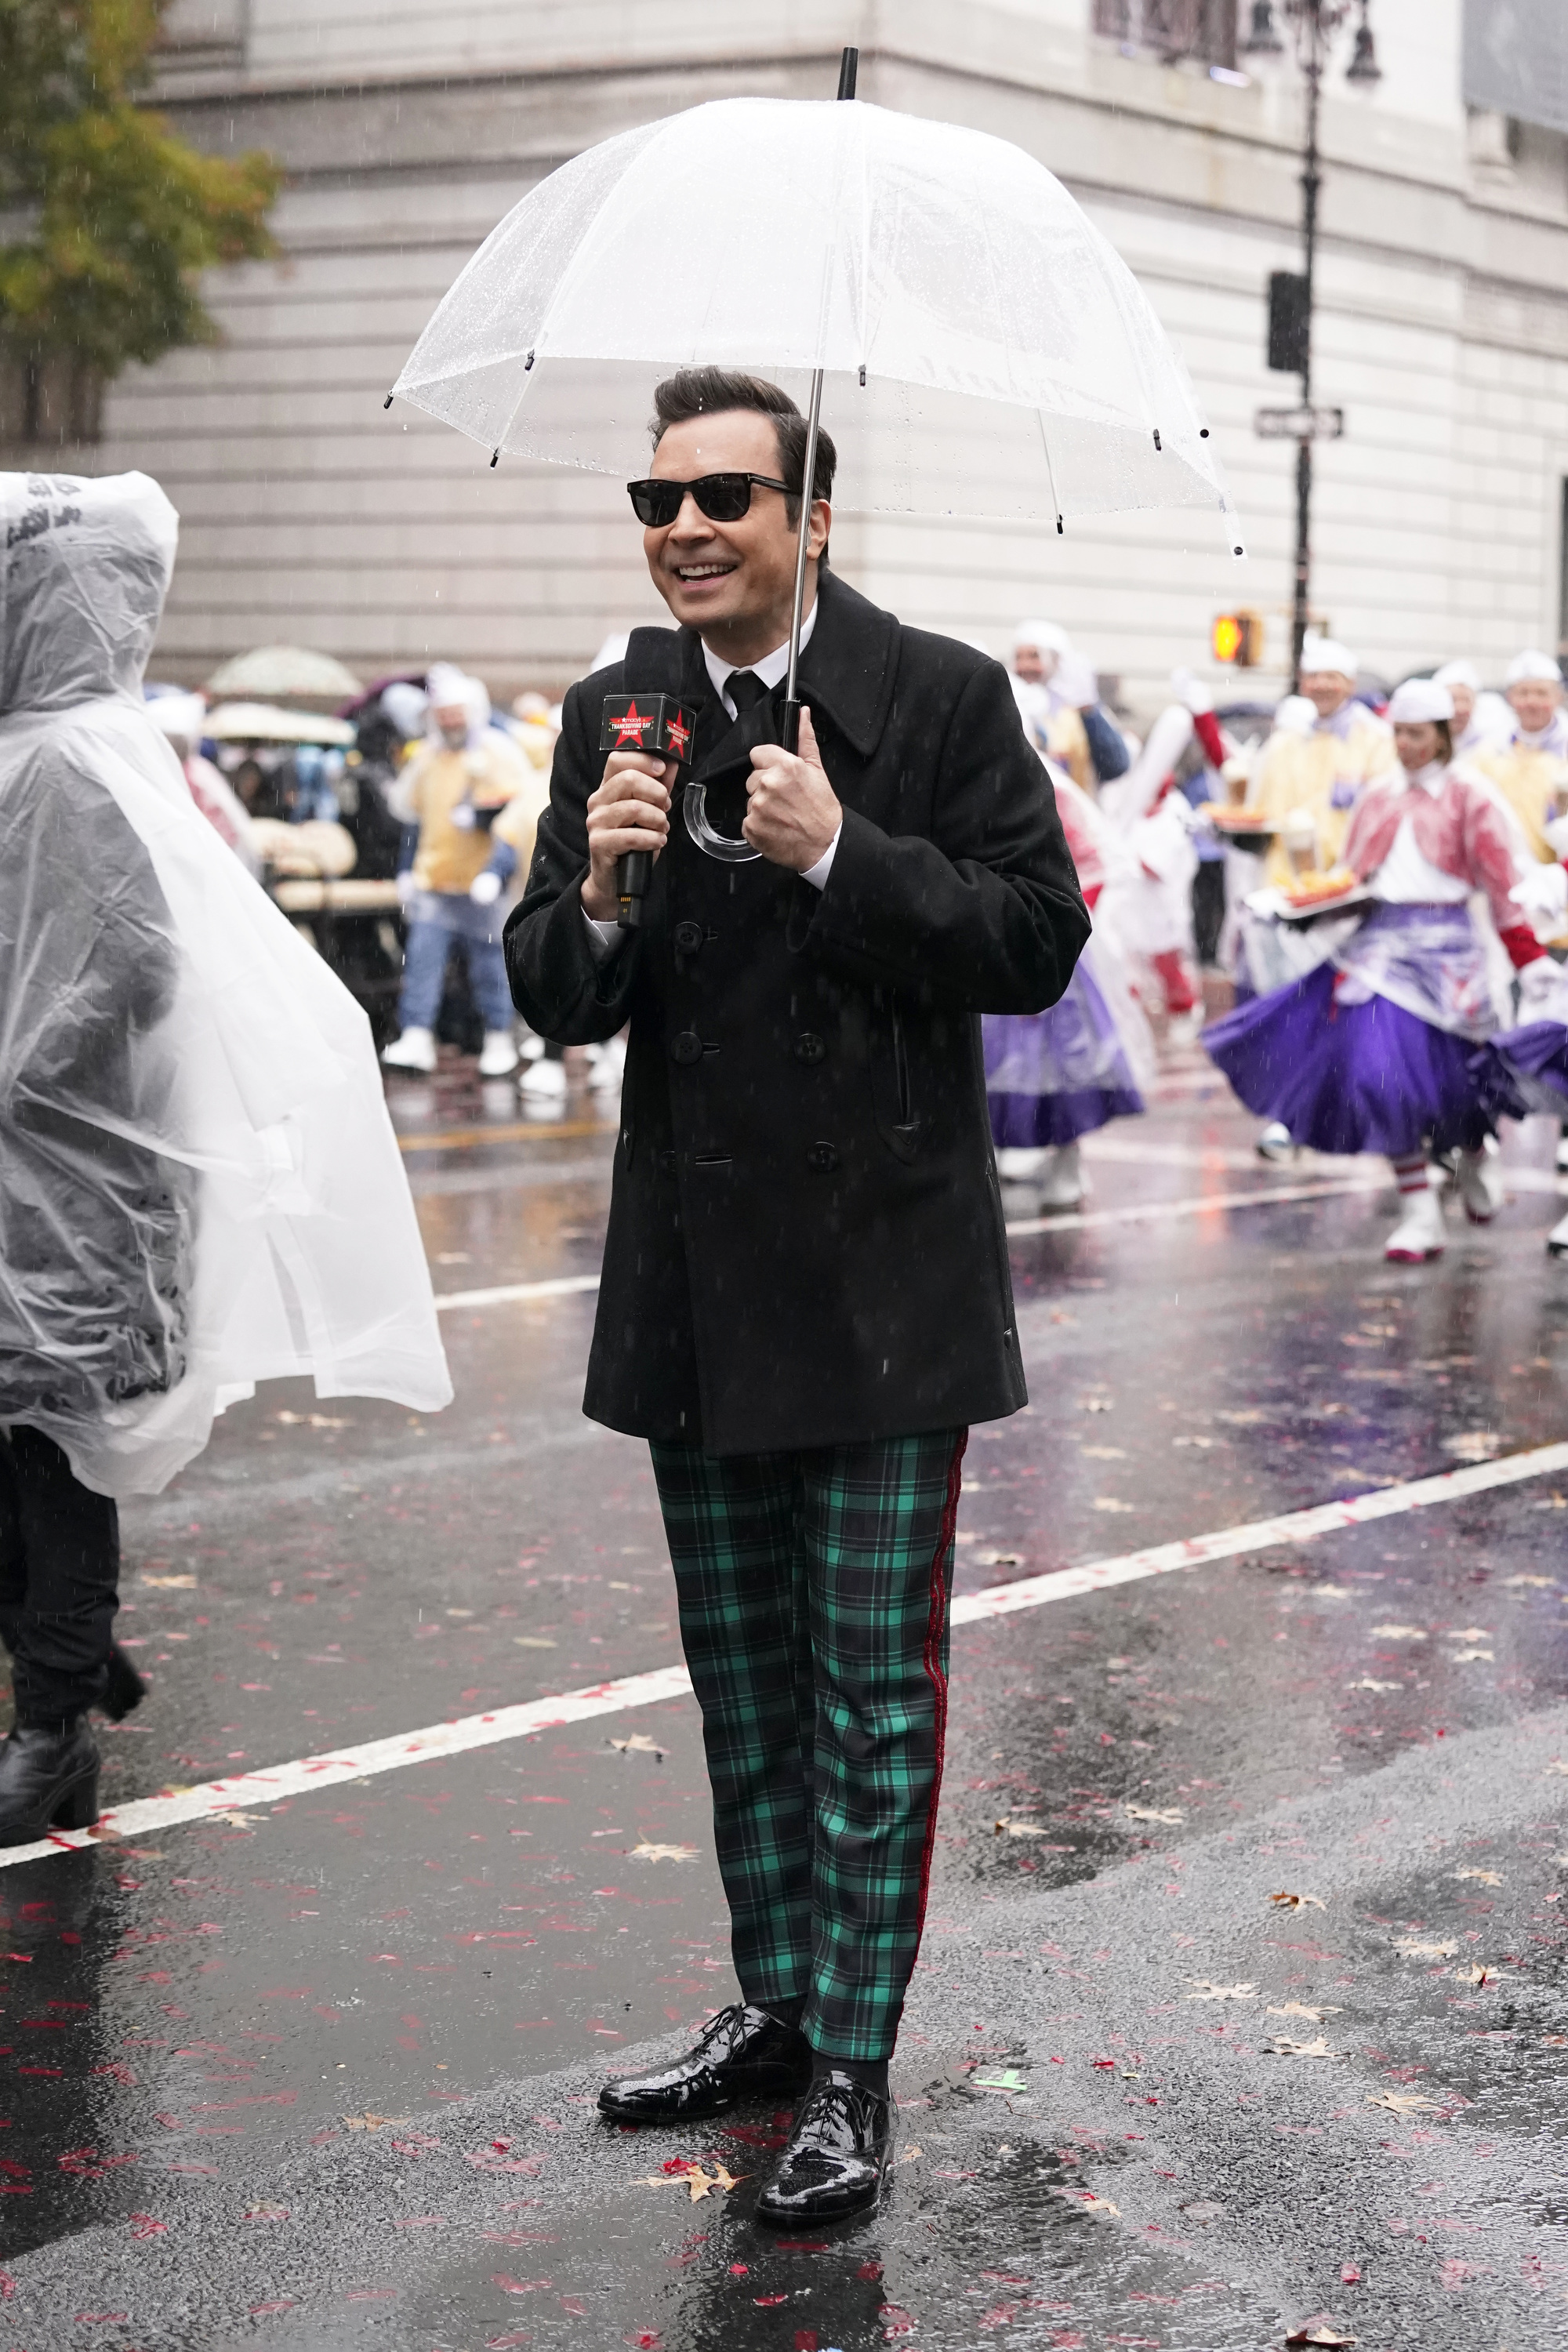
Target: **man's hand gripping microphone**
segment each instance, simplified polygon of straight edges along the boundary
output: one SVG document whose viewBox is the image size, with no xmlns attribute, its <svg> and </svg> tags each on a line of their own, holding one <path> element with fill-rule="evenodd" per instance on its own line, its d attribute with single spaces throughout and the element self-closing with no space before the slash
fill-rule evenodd
<svg viewBox="0 0 1568 2352">
<path fill-rule="evenodd" d="M 607 696 L 604 701 L 600 751 L 637 751 L 682 763 L 690 761 L 694 715 L 670 696 Z M 651 882 L 653 859 L 649 851 L 633 851 L 616 860 L 617 924 L 626 929 L 641 928 L 643 901 Z"/>
</svg>

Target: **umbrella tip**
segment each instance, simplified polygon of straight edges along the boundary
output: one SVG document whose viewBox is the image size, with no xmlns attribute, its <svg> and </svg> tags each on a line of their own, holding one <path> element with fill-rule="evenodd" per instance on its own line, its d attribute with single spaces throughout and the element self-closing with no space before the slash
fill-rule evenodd
<svg viewBox="0 0 1568 2352">
<path fill-rule="evenodd" d="M 1206 439 L 1210 436 L 1210 429 L 1206 427 L 1200 428 L 1199 437 Z"/>
<path fill-rule="evenodd" d="M 1063 518 L 1058 511 L 1057 519 L 1057 529 L 1058 536 L 1065 535 L 1065 525 Z"/>
<path fill-rule="evenodd" d="M 843 101 L 855 100 L 859 52 L 857 47 L 846 46 L 842 52 L 837 100 Z"/>
<path fill-rule="evenodd" d="M 489 464 L 492 469 L 498 466 L 500 450 L 499 446 L 493 450 Z"/>
<path fill-rule="evenodd" d="M 1159 428 L 1153 428 L 1153 444 L 1157 452 L 1161 452 L 1163 447 L 1161 434 Z"/>
<path fill-rule="evenodd" d="M 395 394 L 390 391 L 385 396 L 384 402 L 384 411 L 389 409 L 393 404 Z"/>
</svg>

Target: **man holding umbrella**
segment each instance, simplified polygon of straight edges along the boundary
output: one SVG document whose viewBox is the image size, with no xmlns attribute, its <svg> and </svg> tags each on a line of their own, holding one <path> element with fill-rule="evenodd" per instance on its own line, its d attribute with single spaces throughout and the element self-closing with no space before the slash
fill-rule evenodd
<svg viewBox="0 0 1568 2352">
<path fill-rule="evenodd" d="M 808 432 L 792 399 L 769 382 L 690 367 L 658 386 L 650 477 L 630 486 L 651 576 L 678 626 L 634 631 L 626 657 L 571 690 L 528 890 L 505 935 L 514 999 L 531 1026 L 565 1045 L 631 1033 L 608 1237 L 584 1411 L 650 1444 L 714 1794 L 716 1840 L 742 1994 L 674 2067 L 606 2087 L 600 2106 L 623 2122 L 688 2121 L 755 2094 L 800 2095 L 798 2120 L 756 2209 L 764 2222 L 811 2227 L 874 2202 L 889 2160 L 888 2063 L 920 1942 L 934 1835 L 946 1704 L 947 1603 L 966 1427 L 1017 1411 L 1026 1397 L 986 1109 L 979 1013 L 1039 1012 L 1060 997 L 1089 929 L 1047 776 L 1025 740 L 1005 670 L 965 646 L 903 627 L 842 583 L 826 562 L 835 449 L 818 438 L 807 522 L 798 753 L 784 750 L 782 711 Z M 686 823 L 672 824 L 677 763 L 599 747 L 605 698 L 666 694 L 696 718 Z M 637 850 L 655 857 L 639 928 L 617 929 L 616 862 Z"/>
</svg>

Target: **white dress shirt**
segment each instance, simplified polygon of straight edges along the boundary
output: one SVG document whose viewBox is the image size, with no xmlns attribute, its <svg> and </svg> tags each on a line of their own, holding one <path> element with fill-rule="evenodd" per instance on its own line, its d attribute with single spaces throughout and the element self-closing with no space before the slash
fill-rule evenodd
<svg viewBox="0 0 1568 2352">
<path fill-rule="evenodd" d="M 788 667 L 788 639 L 762 658 L 747 663 L 730 663 L 718 655 L 704 641 L 703 658 L 711 684 L 731 719 L 737 718 L 737 710 L 727 691 L 729 679 L 742 668 L 754 673 L 770 690 L 785 677 Z M 616 922 L 603 922 L 585 914 L 595 960 L 603 961 L 626 937 Z M 820 891 L 826 885 L 842 830 L 841 823 L 823 856 L 799 877 Z M 803 620 L 799 646 L 804 653 L 814 630 L 817 608 L 816 602 Z"/>
</svg>

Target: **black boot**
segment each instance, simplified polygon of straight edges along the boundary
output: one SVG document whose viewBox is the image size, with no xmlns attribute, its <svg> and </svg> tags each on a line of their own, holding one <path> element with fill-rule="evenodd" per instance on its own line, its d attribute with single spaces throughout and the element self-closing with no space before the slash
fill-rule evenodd
<svg viewBox="0 0 1568 2352">
<path fill-rule="evenodd" d="M 42 1841 L 51 1827 L 81 1830 L 97 1823 L 100 1751 L 84 1715 L 42 1723 L 19 1723 L 0 1746 L 0 1846 L 12 1846 Z"/>
<path fill-rule="evenodd" d="M 759 2196 L 755 2210 L 757 2221 L 779 2228 L 814 2227 L 839 2220 L 875 2206 L 888 2168 L 891 2144 L 891 2104 L 847 2073 L 837 2070 L 817 2076 L 772 2176 Z"/>
<path fill-rule="evenodd" d="M 121 1722 L 140 1705 L 147 1691 L 147 1683 L 117 1643 L 111 1644 L 108 1664 L 108 1679 L 100 1705 L 103 1713 L 115 1722 Z"/>
<path fill-rule="evenodd" d="M 599 2093 L 599 2110 L 612 2120 L 627 2123 L 675 2122 L 721 2113 L 743 2098 L 761 2095 L 798 2096 L 810 2080 L 813 2053 L 802 2032 L 757 2007 L 737 2003 L 721 2011 L 704 2031 L 696 2046 L 672 2067 L 653 2075 L 608 2084 Z"/>
</svg>

